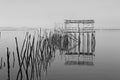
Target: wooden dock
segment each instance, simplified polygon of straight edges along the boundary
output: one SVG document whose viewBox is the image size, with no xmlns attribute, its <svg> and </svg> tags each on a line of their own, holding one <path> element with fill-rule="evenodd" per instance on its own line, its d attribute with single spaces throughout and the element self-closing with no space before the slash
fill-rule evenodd
<svg viewBox="0 0 120 80">
<path fill-rule="evenodd" d="M 95 52 L 95 44 L 96 46 L 95 34 L 94 25 L 95 21 L 93 20 L 65 20 L 65 26 L 63 32 L 65 34 L 67 34 L 69 39 L 68 38 L 69 42 L 70 43 L 72 44 L 69 45 L 69 49 L 67 50 L 69 50 L 73 47 L 75 46 L 73 45 L 77 45 L 78 55 L 79 53 L 81 54 L 85 53 L 83 54 L 88 54 L 88 53 L 90 54 Z M 74 53 L 76 52 L 71 52 Z"/>
</svg>

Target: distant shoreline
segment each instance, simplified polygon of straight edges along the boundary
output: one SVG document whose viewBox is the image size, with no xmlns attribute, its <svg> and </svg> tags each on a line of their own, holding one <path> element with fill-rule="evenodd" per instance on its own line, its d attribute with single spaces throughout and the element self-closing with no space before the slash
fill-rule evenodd
<svg viewBox="0 0 120 80">
<path fill-rule="evenodd" d="M 19 28 L 13 27 L 0 27 L 0 31 L 20 31 L 33 30 L 38 30 L 40 28 L 38 27 L 34 27 L 36 28 L 32 27 L 17 27 Z M 104 30 L 109 31 L 120 30 L 120 29 L 95 29 L 93 30 L 100 31 L 106 31 Z"/>
<path fill-rule="evenodd" d="M 14 28 L 16 27 L 0 27 L 0 31 L 20 31 L 33 30 L 38 30 L 38 28 L 34 28 L 24 27 Z"/>
<path fill-rule="evenodd" d="M 120 29 L 93 29 L 96 30 L 105 30 L 109 31 L 116 30 L 120 30 Z"/>
</svg>

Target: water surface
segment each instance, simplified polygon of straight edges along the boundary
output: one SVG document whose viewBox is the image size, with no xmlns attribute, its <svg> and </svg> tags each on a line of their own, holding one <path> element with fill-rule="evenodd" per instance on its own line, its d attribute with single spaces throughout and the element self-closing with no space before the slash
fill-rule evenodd
<svg viewBox="0 0 120 80">
<path fill-rule="evenodd" d="M 96 41 L 95 52 L 94 51 L 95 56 L 86 56 L 70 55 L 60 54 L 62 53 L 58 50 L 55 51 L 55 56 L 52 56 L 52 57 L 49 61 L 44 71 L 44 68 L 40 70 L 41 72 L 41 76 L 40 74 L 41 80 L 80 80 L 119 80 L 120 78 L 119 74 L 120 74 L 120 52 L 120 35 L 119 37 L 120 31 L 96 31 L 95 36 Z M 3 80 L 9 79 L 10 80 L 16 80 L 17 75 L 19 68 L 17 57 L 16 47 L 15 42 L 15 38 L 16 36 L 18 41 L 19 47 L 20 50 L 26 33 L 26 31 L 1 31 L 0 42 L 0 57 L 2 57 L 3 58 L 2 63 L 6 63 L 1 66 L 5 66 L 3 67 L 0 70 L 0 79 Z M 7 46 L 9 49 L 11 54 L 10 57 L 10 78 L 8 78 L 7 60 Z M 13 58 L 12 53 L 14 52 L 16 57 L 14 69 L 13 66 Z M 30 33 L 34 34 L 34 31 L 30 31 Z M 26 77 L 25 74 L 23 79 L 26 80 Z M 38 78 L 34 79 L 36 80 Z"/>
</svg>

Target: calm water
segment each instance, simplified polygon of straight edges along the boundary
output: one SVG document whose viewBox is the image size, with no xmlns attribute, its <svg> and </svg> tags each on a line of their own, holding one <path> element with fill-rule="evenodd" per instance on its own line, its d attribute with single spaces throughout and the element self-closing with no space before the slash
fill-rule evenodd
<svg viewBox="0 0 120 80">
<path fill-rule="evenodd" d="M 41 80 L 119 80 L 120 78 L 120 35 L 119 37 L 120 31 L 96 31 L 95 36 L 96 40 L 95 53 L 94 51 L 95 56 L 84 56 L 70 55 L 60 54 L 60 51 L 55 51 L 55 57 L 49 60 L 49 62 L 47 66 L 44 71 L 44 68 L 39 71 L 40 73 L 39 80 L 40 80 L 41 77 Z M 17 37 L 19 46 L 19 49 L 21 49 L 23 41 L 26 31 L 3 31 L 1 32 L 0 41 L 0 59 L 2 56 L 2 66 L 3 66 L 0 70 L 0 80 L 8 80 L 6 79 L 12 80 L 16 80 L 17 75 L 19 68 L 17 57 L 15 57 L 15 65 L 13 68 L 13 56 L 12 54 L 14 50 L 15 56 L 17 56 L 15 41 L 15 37 Z M 10 75 L 8 79 L 8 75 L 7 62 L 6 64 L 7 58 L 7 47 L 9 48 L 10 52 Z M 26 80 L 26 77 L 24 69 L 23 68 L 24 75 L 23 73 L 24 77 L 23 79 Z M 33 31 L 29 32 L 31 33 L 35 32 Z M 33 76 L 36 77 L 36 76 L 37 75 Z M 1 61 L 0 63 L 1 65 Z M 4 63 L 5 61 L 5 65 Z"/>
</svg>

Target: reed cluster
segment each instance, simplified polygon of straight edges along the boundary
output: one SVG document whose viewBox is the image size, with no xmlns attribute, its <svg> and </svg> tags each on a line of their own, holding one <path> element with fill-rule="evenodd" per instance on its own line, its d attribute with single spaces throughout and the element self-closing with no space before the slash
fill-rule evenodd
<svg viewBox="0 0 120 80">
<path fill-rule="evenodd" d="M 54 46 L 52 39 L 53 41 L 52 37 L 53 38 L 52 32 L 43 32 L 43 34 L 40 27 L 40 30 L 38 32 L 34 32 L 34 34 L 30 33 L 31 32 L 26 32 L 22 45 L 22 48 L 20 48 L 20 44 L 18 40 L 20 40 L 16 37 L 15 36 L 15 41 L 16 49 L 13 53 L 13 69 L 15 65 L 16 60 L 17 61 L 18 61 L 19 66 L 17 75 L 16 80 L 24 80 L 22 79 L 29 80 L 40 80 L 41 78 L 42 72 L 47 73 L 47 69 L 49 65 L 50 67 L 51 62 L 54 60 L 55 54 L 55 44 Z M 9 73 L 10 75 L 10 63 L 9 59 L 10 53 L 9 48 L 7 48 L 7 61 Z M 7 78 L 10 79 L 10 76 Z M 17 59 L 16 57 L 17 55 Z"/>
</svg>

